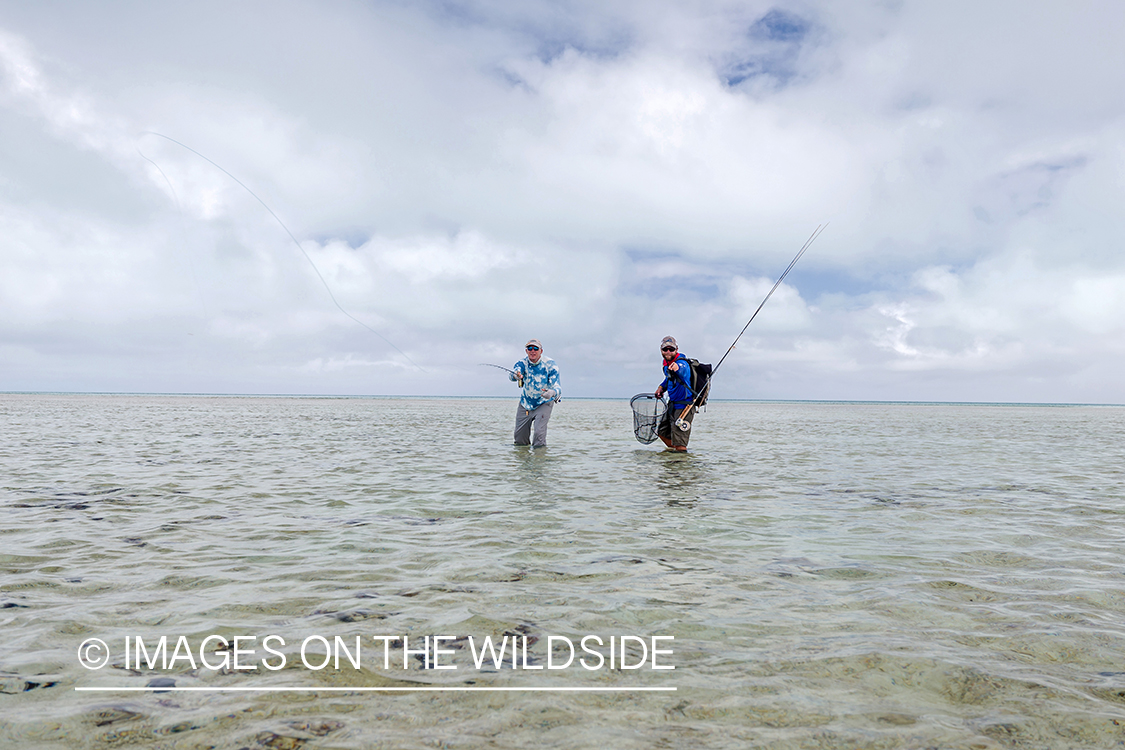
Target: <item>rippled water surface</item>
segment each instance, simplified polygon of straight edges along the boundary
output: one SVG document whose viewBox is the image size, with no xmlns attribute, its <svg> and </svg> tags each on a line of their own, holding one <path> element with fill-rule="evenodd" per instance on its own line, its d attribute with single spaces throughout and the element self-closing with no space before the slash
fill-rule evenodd
<svg viewBox="0 0 1125 750">
<path fill-rule="evenodd" d="M 339 748 L 1124 748 L 1125 744 L 1125 408 L 850 404 L 714 403 L 696 421 L 689 455 L 673 455 L 635 443 L 627 402 L 567 400 L 554 409 L 548 448 L 534 452 L 509 444 L 513 401 L 456 400 L 0 395 L 0 747 Z M 588 636 L 672 636 L 671 670 L 472 668 L 465 638 L 527 638 L 529 667 L 546 663 L 548 636 Z M 285 669 L 152 668 L 123 661 L 125 637 L 185 639 L 197 655 L 206 636 L 282 636 Z M 387 669 L 373 635 L 447 635 L 454 670 L 436 670 L 394 649 Z M 363 639 L 363 662 L 313 670 L 299 664 L 298 644 L 313 635 Z M 324 689 L 416 687 L 675 687 L 675 692 L 403 692 Z M 144 687 L 161 677 L 179 687 L 314 687 L 312 692 L 89 692 L 80 687 Z M 102 670 L 86 670 L 77 659 L 78 645 L 96 636 L 113 652 Z"/>
</svg>

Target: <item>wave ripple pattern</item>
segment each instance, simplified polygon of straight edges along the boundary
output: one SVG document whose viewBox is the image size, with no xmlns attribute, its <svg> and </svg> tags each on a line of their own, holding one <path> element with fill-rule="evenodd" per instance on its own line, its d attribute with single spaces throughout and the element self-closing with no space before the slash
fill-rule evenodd
<svg viewBox="0 0 1125 750">
<path fill-rule="evenodd" d="M 627 401 L 566 401 L 554 411 L 550 446 L 538 451 L 510 446 L 510 400 L 0 395 L 0 747 L 498 748 L 1106 748 L 1125 746 L 1125 408 L 715 402 L 696 421 L 690 454 L 672 455 L 635 443 Z M 74 651 L 88 637 L 119 645 L 126 636 L 185 635 L 195 649 L 204 637 L 271 634 L 294 644 L 312 633 L 351 640 L 381 634 L 527 637 L 532 661 L 544 662 L 548 635 L 674 635 L 674 670 L 434 670 L 413 659 L 408 670 L 367 659 L 360 669 L 161 670 L 124 662 L 119 648 L 100 672 L 81 668 Z M 676 693 L 330 692 L 327 688 L 442 686 L 674 686 Z M 304 686 L 324 689 L 309 693 L 80 692 L 76 686 Z"/>
</svg>

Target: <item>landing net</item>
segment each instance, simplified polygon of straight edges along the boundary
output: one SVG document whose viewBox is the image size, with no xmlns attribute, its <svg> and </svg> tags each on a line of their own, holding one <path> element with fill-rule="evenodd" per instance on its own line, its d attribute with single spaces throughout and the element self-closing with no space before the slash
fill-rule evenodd
<svg viewBox="0 0 1125 750">
<path fill-rule="evenodd" d="M 657 397 L 653 394 L 638 394 L 631 399 L 630 404 L 633 414 L 634 433 L 638 441 L 644 444 L 650 444 L 656 440 L 658 426 L 667 411 L 667 404 L 665 400 Z"/>
</svg>

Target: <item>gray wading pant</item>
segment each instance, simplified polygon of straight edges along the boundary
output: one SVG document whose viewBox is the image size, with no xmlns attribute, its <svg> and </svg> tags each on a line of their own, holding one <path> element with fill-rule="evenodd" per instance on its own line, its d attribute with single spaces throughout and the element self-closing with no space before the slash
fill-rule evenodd
<svg viewBox="0 0 1125 750">
<path fill-rule="evenodd" d="M 514 444 L 519 445 L 526 445 L 531 444 L 535 447 L 546 447 L 547 424 L 553 410 L 553 402 L 547 402 L 532 410 L 528 411 L 517 405 L 516 420 L 514 434 Z M 533 423 L 534 425 L 534 443 L 530 439 Z"/>
<path fill-rule="evenodd" d="M 682 406 L 670 408 L 665 414 L 658 427 L 658 434 L 671 442 L 673 446 L 686 448 L 691 434 L 680 429 L 676 426 L 679 416 L 688 407 Z M 691 425 L 698 410 L 693 409 L 685 420 Z"/>
</svg>

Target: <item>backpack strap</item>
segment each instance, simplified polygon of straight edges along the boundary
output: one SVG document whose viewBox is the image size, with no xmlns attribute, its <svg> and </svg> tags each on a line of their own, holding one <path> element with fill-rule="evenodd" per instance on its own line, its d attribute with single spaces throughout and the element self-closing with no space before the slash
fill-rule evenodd
<svg viewBox="0 0 1125 750">
<path fill-rule="evenodd" d="M 675 361 L 680 366 L 678 370 L 670 373 L 671 376 L 681 381 L 694 400 L 696 394 L 692 387 L 690 380 L 683 377 L 682 372 L 685 365 L 690 375 L 692 372 L 691 364 L 687 357 L 680 352 Z"/>
</svg>

